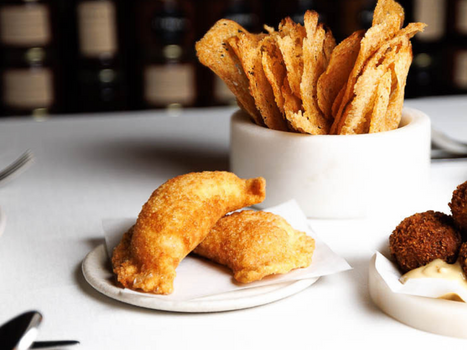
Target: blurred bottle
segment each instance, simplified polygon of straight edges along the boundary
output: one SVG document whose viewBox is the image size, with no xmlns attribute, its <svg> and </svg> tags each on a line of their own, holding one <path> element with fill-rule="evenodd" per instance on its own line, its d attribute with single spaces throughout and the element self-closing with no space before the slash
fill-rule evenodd
<svg viewBox="0 0 467 350">
<path fill-rule="evenodd" d="M 116 0 L 78 0 L 75 7 L 78 39 L 77 44 L 77 54 L 76 71 L 77 91 L 76 98 L 78 111 L 85 112 L 121 110 L 128 108 L 128 100 L 127 91 L 123 37 L 119 26 L 124 18 L 121 12 L 120 2 Z"/>
<path fill-rule="evenodd" d="M 138 58 L 135 62 L 140 79 L 141 89 L 141 97 L 140 106 L 144 108 L 168 108 L 176 114 L 181 108 L 195 105 L 197 97 L 195 64 L 196 60 L 194 49 L 195 38 L 194 27 L 194 10 L 192 2 L 184 0 L 139 0 L 136 4 L 136 30 L 138 42 Z"/>
<path fill-rule="evenodd" d="M 366 1 L 361 1 L 361 2 L 357 16 L 357 20 L 359 28 L 360 29 L 368 29 L 372 26 L 373 18 L 374 11 L 377 4 L 377 1 L 373 0 L 364 0 Z"/>
<path fill-rule="evenodd" d="M 416 97 L 437 95 L 446 93 L 445 73 L 443 65 L 446 50 L 447 28 L 447 21 L 448 0 L 412 0 L 402 2 L 406 13 L 406 23 L 411 22 L 422 22 L 428 24 L 424 31 L 418 34 L 412 39 L 413 49 L 413 62 L 410 69 L 406 89 L 406 97 Z"/>
<path fill-rule="evenodd" d="M 251 32 L 258 32 L 262 30 L 262 24 L 260 20 L 259 6 L 258 1 L 234 0 L 228 0 L 223 11 L 222 18 L 226 18 L 236 22 L 247 30 Z"/>
<path fill-rule="evenodd" d="M 467 0 L 450 0 L 449 17 L 449 41 L 448 58 L 445 66 L 452 68 L 448 72 L 450 92 L 453 93 L 467 93 Z"/>
<path fill-rule="evenodd" d="M 377 0 L 354 0 L 350 1 L 346 0 L 339 0 L 337 6 L 338 10 L 336 11 L 334 24 L 331 28 L 338 42 L 339 42 L 349 36 L 354 32 L 361 29 L 368 29 L 372 25 L 373 13 Z"/>
<path fill-rule="evenodd" d="M 42 117 L 50 113 L 59 111 L 59 101 L 57 85 L 58 65 L 56 53 L 57 45 L 57 39 L 54 35 L 55 8 L 52 2 L 40 0 L 35 1 L 3 0 L 0 4 L 0 36 L 1 64 L 1 114 L 6 115 L 32 115 L 38 117 Z"/>
<path fill-rule="evenodd" d="M 267 24 L 276 28 L 282 19 L 289 17 L 294 21 L 303 25 L 304 14 L 308 10 L 313 10 L 319 13 L 319 21 L 326 24 L 329 27 L 334 30 L 333 26 L 334 18 L 337 12 L 339 5 L 337 0 L 296 0 L 290 1 L 274 0 L 270 3 L 268 2 L 264 2 L 264 10 Z"/>
<path fill-rule="evenodd" d="M 295 4 L 291 17 L 296 23 L 304 24 L 304 15 L 307 10 L 312 10 L 316 11 L 319 15 L 319 22 L 326 24 L 329 28 L 333 29 L 333 24 L 334 12 L 336 8 L 334 0 L 298 0 Z"/>
</svg>

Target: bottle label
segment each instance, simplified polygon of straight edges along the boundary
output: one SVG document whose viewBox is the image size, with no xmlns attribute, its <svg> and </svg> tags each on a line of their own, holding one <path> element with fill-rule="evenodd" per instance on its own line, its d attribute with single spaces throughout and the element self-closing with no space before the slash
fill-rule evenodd
<svg viewBox="0 0 467 350">
<path fill-rule="evenodd" d="M 446 0 L 415 0 L 414 5 L 414 20 L 417 22 L 421 22 L 429 24 L 424 31 L 417 34 L 417 38 L 422 41 L 433 41 L 440 40 L 444 36 L 445 32 L 446 6 Z"/>
<path fill-rule="evenodd" d="M 0 9 L 0 40 L 4 45 L 21 46 L 26 46 L 47 45 L 51 39 L 51 34 L 49 20 L 49 12 L 47 7 L 42 4 L 35 4 L 33 5 L 16 5 L 2 6 Z"/>
<path fill-rule="evenodd" d="M 167 105 L 173 103 L 179 103 L 185 105 L 193 104 L 195 98 L 194 83 L 194 69 L 193 65 L 187 64 L 169 64 L 167 65 L 152 65 L 145 68 L 144 75 L 145 79 L 144 88 L 144 94 L 146 102 L 153 105 Z"/>
<path fill-rule="evenodd" d="M 215 75 L 214 78 L 214 96 L 216 100 L 222 103 L 229 103 L 233 101 L 235 101 L 235 96 L 230 90 L 227 86 L 222 79 Z"/>
<path fill-rule="evenodd" d="M 459 0 L 457 4 L 457 11 L 456 28 L 459 34 L 463 35 L 467 35 L 467 0 Z"/>
<path fill-rule="evenodd" d="M 28 109 L 44 107 L 49 107 L 54 103 L 53 88 L 53 78 L 51 70 L 46 68 L 36 68 L 32 69 L 14 69 L 8 70 L 3 73 L 3 96 L 4 104 L 10 107 L 21 109 Z"/>
<path fill-rule="evenodd" d="M 461 50 L 457 52 L 456 51 L 454 62 L 454 83 L 457 88 L 463 89 L 467 89 L 467 50 Z"/>
<path fill-rule="evenodd" d="M 91 1 L 80 2 L 78 6 L 79 40 L 81 54 L 86 57 L 97 57 L 103 54 L 113 55 L 117 52 L 116 11 L 114 3 L 109 1 L 101 1 L 97 2 Z"/>
<path fill-rule="evenodd" d="M 245 13 L 237 13 L 229 14 L 225 16 L 226 18 L 236 22 L 246 29 L 250 31 L 250 30 L 254 30 L 254 28 L 257 22 L 257 18 L 255 14 L 253 13 L 243 12 Z M 303 24 L 303 15 L 301 21 Z"/>
</svg>

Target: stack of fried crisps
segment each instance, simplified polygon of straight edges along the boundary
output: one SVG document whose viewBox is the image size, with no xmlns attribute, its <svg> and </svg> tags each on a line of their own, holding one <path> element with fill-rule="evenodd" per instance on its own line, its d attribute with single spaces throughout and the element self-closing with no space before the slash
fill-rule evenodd
<svg viewBox="0 0 467 350">
<path fill-rule="evenodd" d="M 394 0 L 379 0 L 374 12 L 372 27 L 366 31 L 355 32 L 337 46 L 330 30 L 318 21 L 318 13 L 308 10 L 304 17 L 304 27 L 287 18 L 280 23 L 278 30 L 265 26 L 267 33 L 252 34 L 233 21 L 222 19 L 217 22 L 196 45 L 199 60 L 221 78 L 236 96 L 239 106 L 249 114 L 255 123 L 275 130 L 290 131 L 312 134 L 351 134 L 372 133 L 396 129 L 400 123 L 407 75 L 412 59 L 411 38 L 427 25 L 420 23 L 411 23 L 401 30 L 404 19 L 404 9 Z"/>
</svg>

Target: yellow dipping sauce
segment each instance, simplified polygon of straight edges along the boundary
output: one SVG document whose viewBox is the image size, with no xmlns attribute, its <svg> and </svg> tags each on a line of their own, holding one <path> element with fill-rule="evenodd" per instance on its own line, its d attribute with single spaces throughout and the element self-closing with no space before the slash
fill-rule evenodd
<svg viewBox="0 0 467 350">
<path fill-rule="evenodd" d="M 444 261 L 440 259 L 435 259 L 435 260 L 426 265 L 410 271 L 403 275 L 400 279 L 401 282 L 404 283 L 409 279 L 420 278 L 431 278 L 444 279 L 449 280 L 456 281 L 462 286 L 467 289 L 467 281 L 464 273 L 459 263 L 449 264 Z M 439 297 L 443 299 L 459 301 L 463 301 L 456 293 L 450 293 Z"/>
</svg>

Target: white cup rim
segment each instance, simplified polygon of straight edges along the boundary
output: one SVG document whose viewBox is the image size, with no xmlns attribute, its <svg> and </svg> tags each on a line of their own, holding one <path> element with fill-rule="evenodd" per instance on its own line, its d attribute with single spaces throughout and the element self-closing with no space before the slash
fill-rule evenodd
<svg viewBox="0 0 467 350">
<path fill-rule="evenodd" d="M 402 113 L 400 125 L 397 129 L 376 133 L 355 134 L 349 135 L 315 135 L 270 129 L 266 127 L 255 124 L 251 119 L 247 113 L 240 109 L 233 113 L 232 117 L 232 121 L 246 128 L 251 128 L 255 133 L 259 133 L 263 136 L 268 134 L 272 137 L 277 138 L 294 138 L 313 137 L 313 139 L 328 139 L 342 139 L 344 136 L 347 140 L 351 139 L 376 138 L 387 137 L 391 137 L 401 133 L 410 132 L 410 130 L 419 126 L 430 122 L 429 117 L 424 113 L 414 108 L 404 107 Z"/>
</svg>

